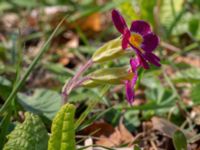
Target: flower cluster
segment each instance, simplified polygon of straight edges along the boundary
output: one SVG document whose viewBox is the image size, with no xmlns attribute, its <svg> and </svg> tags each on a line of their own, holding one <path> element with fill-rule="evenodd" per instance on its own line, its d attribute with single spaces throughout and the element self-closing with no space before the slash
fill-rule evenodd
<svg viewBox="0 0 200 150">
<path fill-rule="evenodd" d="M 114 24 L 116 28 L 122 35 L 122 48 L 125 50 L 129 48 L 135 52 L 136 56 L 136 58 L 131 58 L 130 60 L 131 70 L 134 74 L 132 80 L 129 80 L 125 81 L 126 92 L 126 96 L 129 103 L 132 104 L 134 100 L 134 87 L 136 83 L 138 76 L 137 71 L 139 67 L 143 67 L 145 69 L 149 69 L 149 63 L 153 64 L 156 66 L 160 66 L 160 58 L 153 53 L 153 52 L 159 44 L 159 40 L 158 36 L 153 33 L 148 23 L 142 20 L 140 20 L 132 21 L 130 29 L 128 27 L 126 23 L 124 18 L 122 16 L 117 10 L 113 10 L 112 13 L 112 19 Z"/>
</svg>

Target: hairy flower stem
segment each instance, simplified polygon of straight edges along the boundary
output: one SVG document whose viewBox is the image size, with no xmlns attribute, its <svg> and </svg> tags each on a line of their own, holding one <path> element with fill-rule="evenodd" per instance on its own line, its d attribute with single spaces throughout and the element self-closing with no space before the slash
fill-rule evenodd
<svg viewBox="0 0 200 150">
<path fill-rule="evenodd" d="M 81 67 L 72 79 L 65 83 L 64 87 L 63 85 L 62 94 L 62 104 L 68 103 L 67 102 L 68 96 L 72 90 L 73 89 L 76 87 L 77 87 L 83 82 L 88 79 L 89 79 L 88 77 L 80 79 L 80 80 L 79 82 L 79 77 L 89 68 L 93 65 L 93 61 L 91 60 L 92 59 L 88 60 L 86 64 Z"/>
</svg>

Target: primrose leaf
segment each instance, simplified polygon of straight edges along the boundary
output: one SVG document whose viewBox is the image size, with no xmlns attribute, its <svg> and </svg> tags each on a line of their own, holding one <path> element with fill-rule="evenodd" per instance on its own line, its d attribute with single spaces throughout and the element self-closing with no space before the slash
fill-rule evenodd
<svg viewBox="0 0 200 150">
<path fill-rule="evenodd" d="M 46 117 L 51 120 L 52 120 L 56 113 L 59 109 L 61 105 L 61 98 L 60 94 L 52 90 L 40 89 L 36 89 L 32 95 L 27 95 L 20 93 L 18 95 L 18 102 L 27 110 L 35 113 L 40 114 Z"/>
<path fill-rule="evenodd" d="M 125 50 L 122 49 L 121 44 L 121 39 L 119 38 L 112 40 L 105 44 L 96 51 L 92 57 L 92 60 L 95 62 L 100 63 L 118 58 L 126 54 L 127 54 Z"/>
<path fill-rule="evenodd" d="M 33 114 L 29 112 L 26 112 L 25 115 L 25 120 L 22 124 L 18 124 L 15 128 L 8 136 L 8 141 L 5 145 L 3 149 L 4 150 L 45 150 L 47 149 L 48 139 L 48 134 L 44 125 L 39 116 Z"/>
<path fill-rule="evenodd" d="M 119 84 L 123 83 L 124 80 L 128 80 L 132 79 L 132 78 L 134 74 L 130 72 L 129 73 L 129 69 L 126 65 L 125 67 L 120 67 L 106 68 L 98 70 L 94 72 L 89 75 L 90 79 L 96 82 L 96 83 L 103 84 Z"/>
<path fill-rule="evenodd" d="M 173 143 L 175 147 L 176 150 L 187 150 L 187 140 L 184 134 L 185 133 L 183 133 L 179 130 L 177 130 L 174 134 L 172 140 L 173 138 Z"/>
<path fill-rule="evenodd" d="M 48 150 L 75 150 L 75 127 L 74 122 L 75 106 L 71 104 L 65 104 L 56 115 L 54 119 L 53 119 L 51 131 L 52 132 L 49 141 L 48 146 Z"/>
</svg>

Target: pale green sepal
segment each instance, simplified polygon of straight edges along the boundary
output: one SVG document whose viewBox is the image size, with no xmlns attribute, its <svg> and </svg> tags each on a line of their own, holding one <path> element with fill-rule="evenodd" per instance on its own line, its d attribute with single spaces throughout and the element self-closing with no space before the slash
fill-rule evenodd
<svg viewBox="0 0 200 150">
<path fill-rule="evenodd" d="M 99 83 L 94 81 L 95 80 L 87 80 L 83 82 L 82 85 L 83 87 L 92 88 L 96 87 L 100 85 Z"/>
<path fill-rule="evenodd" d="M 109 61 L 120 57 L 126 54 L 127 52 L 127 51 L 122 49 L 121 43 L 121 39 L 119 38 L 112 40 L 105 44 L 101 47 L 93 54 L 92 59 L 94 62 L 98 63 L 102 63 L 106 61 Z"/>
<path fill-rule="evenodd" d="M 131 80 L 134 74 L 133 73 L 129 71 L 129 67 L 125 66 L 126 67 L 117 67 L 101 69 L 92 73 L 89 75 L 88 75 L 92 81 L 93 80 L 95 83 L 104 84 L 122 84 L 123 82 L 123 81 L 127 80 Z"/>
</svg>

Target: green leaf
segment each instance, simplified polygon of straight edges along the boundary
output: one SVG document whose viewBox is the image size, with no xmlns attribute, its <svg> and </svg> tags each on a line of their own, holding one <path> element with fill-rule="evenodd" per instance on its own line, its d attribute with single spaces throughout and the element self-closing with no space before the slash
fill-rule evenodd
<svg viewBox="0 0 200 150">
<path fill-rule="evenodd" d="M 139 146 L 138 145 L 134 145 L 134 149 L 132 150 L 141 150 Z"/>
<path fill-rule="evenodd" d="M 11 85 L 12 87 L 12 85 L 10 81 L 5 78 L 1 76 L 0 77 L 0 97 L 5 100 L 8 96 L 10 93 L 12 89 Z"/>
<path fill-rule="evenodd" d="M 191 96 L 192 100 L 194 103 L 195 104 L 200 104 L 200 91 L 199 93 L 200 87 L 200 83 L 195 85 L 191 88 Z"/>
<path fill-rule="evenodd" d="M 158 78 L 156 78 L 156 72 L 153 71 L 152 73 L 145 74 L 143 80 L 142 79 L 142 84 L 146 86 L 148 88 L 145 91 L 146 98 L 149 100 L 153 101 L 159 105 L 165 106 L 165 104 L 167 108 L 170 105 L 174 105 L 176 101 L 176 94 L 170 89 L 163 86 Z"/>
<path fill-rule="evenodd" d="M 47 149 L 48 139 L 48 134 L 44 125 L 39 116 L 33 114 L 28 112 L 26 112 L 25 115 L 25 120 L 22 124 L 18 124 L 15 128 L 8 136 L 8 142 L 5 144 L 4 149 L 5 150 L 45 150 Z"/>
<path fill-rule="evenodd" d="M 169 0 L 164 0 L 166 1 L 162 1 L 162 3 L 159 16 L 160 18 L 160 20 L 162 24 L 167 30 L 168 34 L 170 35 L 173 29 L 177 32 L 178 29 L 177 28 L 176 24 L 179 24 L 177 23 L 179 22 L 181 18 L 180 14 L 183 8 L 182 6 L 183 2 L 183 0 L 175 0 L 177 1 Z M 181 28 L 183 28 L 182 25 L 186 26 L 185 29 L 186 27 L 187 29 L 187 24 L 181 24 L 179 23 L 181 26 Z M 180 18 L 177 17 L 180 16 Z M 178 28 L 180 28 L 179 26 Z M 174 29 L 175 28 L 177 29 Z"/>
<path fill-rule="evenodd" d="M 174 146 L 176 150 L 187 150 L 187 140 L 184 134 L 185 133 L 183 133 L 179 130 L 178 130 L 173 134 L 173 138 L 172 138 Z"/>
<path fill-rule="evenodd" d="M 49 141 L 48 146 L 48 150 L 75 150 L 75 131 L 74 122 L 75 106 L 71 104 L 65 104 L 56 115 L 54 119 L 53 119 L 51 131 L 52 132 Z"/>
<path fill-rule="evenodd" d="M 134 7 L 138 5 L 138 1 L 125 1 L 127 2 L 123 2 L 120 6 L 119 4 L 119 8 L 125 18 L 128 23 L 130 23 L 131 20 L 134 20 L 139 19 L 139 14 L 138 16 L 137 11 L 134 10 Z M 117 1 L 114 0 L 112 1 L 117 3 Z"/>
<path fill-rule="evenodd" d="M 200 75 L 199 77 L 200 72 L 200 68 L 196 68 L 192 67 L 192 68 L 187 69 L 177 72 L 172 78 L 174 82 L 181 82 L 196 83 L 200 83 Z"/>
<path fill-rule="evenodd" d="M 192 34 L 194 37 L 196 35 L 199 27 L 199 22 L 200 24 L 199 19 L 195 18 L 192 18 L 189 22 L 189 30 Z"/>
<path fill-rule="evenodd" d="M 30 96 L 23 94 L 19 93 L 18 96 L 18 102 L 27 110 L 38 114 L 43 115 L 49 119 L 52 120 L 56 113 L 59 109 L 61 105 L 61 98 L 60 94 L 54 91 L 45 89 L 36 89 L 33 94 L 34 95 L 28 95 Z"/>
<path fill-rule="evenodd" d="M 147 4 L 146 0 L 139 0 L 139 4 L 141 9 L 140 11 L 141 15 L 141 18 L 145 18 L 145 20 L 147 20 L 151 22 L 152 24 L 154 21 L 154 14 L 152 13 L 148 13 L 150 12 L 154 12 L 154 9 L 157 1 L 155 0 L 148 1 L 148 2 Z"/>
<path fill-rule="evenodd" d="M 138 116 L 139 116 L 139 111 L 137 110 L 129 110 L 125 112 L 124 115 L 124 121 L 126 126 L 129 131 L 133 131 L 137 128 L 135 127 L 139 127 L 141 123 L 141 122 Z"/>
<path fill-rule="evenodd" d="M 0 11 L 4 11 L 12 8 L 12 6 L 9 2 L 1 1 L 0 4 Z"/>
<path fill-rule="evenodd" d="M 37 6 L 37 4 L 35 0 L 27 0 L 29 1 L 25 0 L 12 0 L 13 3 L 19 6 L 24 7 L 33 7 Z"/>
<path fill-rule="evenodd" d="M 8 135 L 8 127 L 10 123 L 10 121 L 11 113 L 9 112 L 4 116 L 3 116 L 2 120 L 0 122 L 0 132 L 1 130 L 0 139 L 0 149 L 2 149 L 4 144 L 5 144 L 6 138 L 7 133 Z"/>
<path fill-rule="evenodd" d="M 101 69 L 94 72 L 88 75 L 89 76 L 91 80 L 95 81 L 96 83 L 103 84 L 119 84 L 123 83 L 124 80 L 128 80 L 132 79 L 132 78 L 134 74 L 129 72 L 129 67 L 125 66 L 126 67 L 117 67 Z"/>
<path fill-rule="evenodd" d="M 103 62 L 112 60 L 120 57 L 126 54 L 126 51 L 122 49 L 121 44 L 121 39 L 119 38 L 112 40 L 105 44 L 101 47 L 93 54 L 92 59 L 94 62 L 101 63 Z"/>
</svg>

